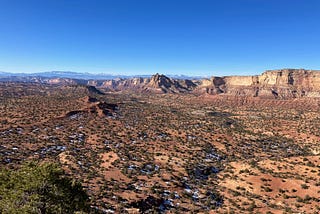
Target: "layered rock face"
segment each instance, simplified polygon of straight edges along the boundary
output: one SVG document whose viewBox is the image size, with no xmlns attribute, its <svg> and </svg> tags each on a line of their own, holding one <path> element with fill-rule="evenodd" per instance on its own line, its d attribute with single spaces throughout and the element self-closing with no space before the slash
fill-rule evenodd
<svg viewBox="0 0 320 214">
<path fill-rule="evenodd" d="M 267 71 L 263 73 L 263 74 L 259 76 L 259 81 L 263 88 L 270 88 L 274 91 L 281 95 L 292 97 L 300 97 L 304 96 L 309 97 L 320 97 L 320 71 L 311 71 L 300 69 L 301 70 L 287 69 L 286 70 L 272 71 Z"/>
<path fill-rule="evenodd" d="M 303 97 L 320 97 L 320 71 L 316 71 L 300 69 L 284 69 L 280 70 L 267 71 L 258 76 L 242 76 L 214 77 L 210 79 L 209 84 L 207 79 L 198 85 L 198 90 L 201 90 L 209 94 L 224 94 L 240 96 L 244 96 L 270 98 L 277 98 L 281 99 Z"/>
</svg>

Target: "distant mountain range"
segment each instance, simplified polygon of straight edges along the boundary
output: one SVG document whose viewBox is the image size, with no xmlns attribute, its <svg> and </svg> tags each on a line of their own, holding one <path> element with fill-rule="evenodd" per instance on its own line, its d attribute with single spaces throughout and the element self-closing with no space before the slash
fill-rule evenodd
<svg viewBox="0 0 320 214">
<path fill-rule="evenodd" d="M 0 78 L 18 77 L 33 77 L 54 78 L 69 78 L 73 79 L 92 80 L 108 80 L 120 78 L 123 79 L 135 78 L 139 77 L 144 78 L 149 78 L 152 76 L 150 75 L 124 75 L 104 74 L 82 73 L 78 72 L 66 71 L 51 71 L 47 72 L 29 73 L 19 73 L 1 72 L 0 70 Z M 176 79 L 198 79 L 205 78 L 200 76 L 196 77 L 194 76 L 178 75 L 167 75 L 168 77 Z"/>
<path fill-rule="evenodd" d="M 75 85 L 79 84 L 89 86 L 93 86 L 106 91 L 113 91 L 115 92 L 124 91 L 144 93 L 187 93 L 213 95 L 228 95 L 246 97 L 254 97 L 280 99 L 285 99 L 305 97 L 314 98 L 320 98 L 320 71 L 315 70 L 295 69 L 281 69 L 279 70 L 272 70 L 266 71 L 259 75 L 249 76 L 227 76 L 221 77 L 199 78 L 184 76 L 166 76 L 161 74 L 136 76 L 113 75 L 84 73 L 53 71 L 54 72 L 34 73 L 29 74 L 21 73 L 17 74 L 2 72 L 0 74 L 0 82 L 27 82 L 57 85 Z"/>
</svg>

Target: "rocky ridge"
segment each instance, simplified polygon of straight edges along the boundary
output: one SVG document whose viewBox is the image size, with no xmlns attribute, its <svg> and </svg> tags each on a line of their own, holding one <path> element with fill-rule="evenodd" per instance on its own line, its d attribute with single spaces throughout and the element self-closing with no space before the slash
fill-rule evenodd
<svg viewBox="0 0 320 214">
<path fill-rule="evenodd" d="M 90 80 L 63 78 L 25 77 L 25 79 L 20 77 L 17 81 L 34 82 L 49 84 L 59 84 L 63 85 L 78 84 L 96 87 L 105 91 L 127 91 L 143 93 L 191 93 L 200 95 L 204 94 L 209 95 L 225 95 L 251 97 L 270 98 L 276 99 L 307 98 L 320 98 L 320 71 L 300 69 L 281 69 L 279 70 L 269 70 L 264 72 L 260 75 L 248 76 L 235 76 L 213 77 L 205 79 L 196 79 L 192 80 L 186 79 L 178 79 L 170 78 L 164 75 L 156 74 L 151 77 L 137 77 L 124 79 L 120 78 L 105 80 Z M 8 78 L 0 78 L 0 81 L 8 81 Z"/>
</svg>

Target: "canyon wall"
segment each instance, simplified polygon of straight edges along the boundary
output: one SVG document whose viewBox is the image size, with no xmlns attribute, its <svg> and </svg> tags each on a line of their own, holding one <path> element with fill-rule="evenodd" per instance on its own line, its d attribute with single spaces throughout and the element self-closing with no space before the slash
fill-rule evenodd
<svg viewBox="0 0 320 214">
<path fill-rule="evenodd" d="M 240 96 L 246 96 L 270 98 L 282 98 L 280 99 L 303 97 L 320 97 L 320 71 L 307 70 L 301 69 L 283 69 L 279 70 L 271 70 L 255 76 L 230 76 L 218 78 L 218 82 L 216 78 L 211 78 L 211 84 L 208 84 L 208 80 L 202 81 L 204 82 L 198 85 L 198 91 L 200 91 L 211 94 L 224 94 Z"/>
</svg>

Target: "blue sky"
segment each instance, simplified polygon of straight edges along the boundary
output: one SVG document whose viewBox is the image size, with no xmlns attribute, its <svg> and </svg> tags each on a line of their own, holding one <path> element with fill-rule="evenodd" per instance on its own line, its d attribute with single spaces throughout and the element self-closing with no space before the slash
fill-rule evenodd
<svg viewBox="0 0 320 214">
<path fill-rule="evenodd" d="M 155 73 L 216 76 L 229 75 L 243 75 L 258 74 L 268 69 L 287 68 L 297 68 L 320 69 L 320 0 L 315 0 L 0 0 L 0 71 L 17 72 L 37 72 L 57 70 L 81 72 L 123 74 L 151 74 Z"/>
</svg>

